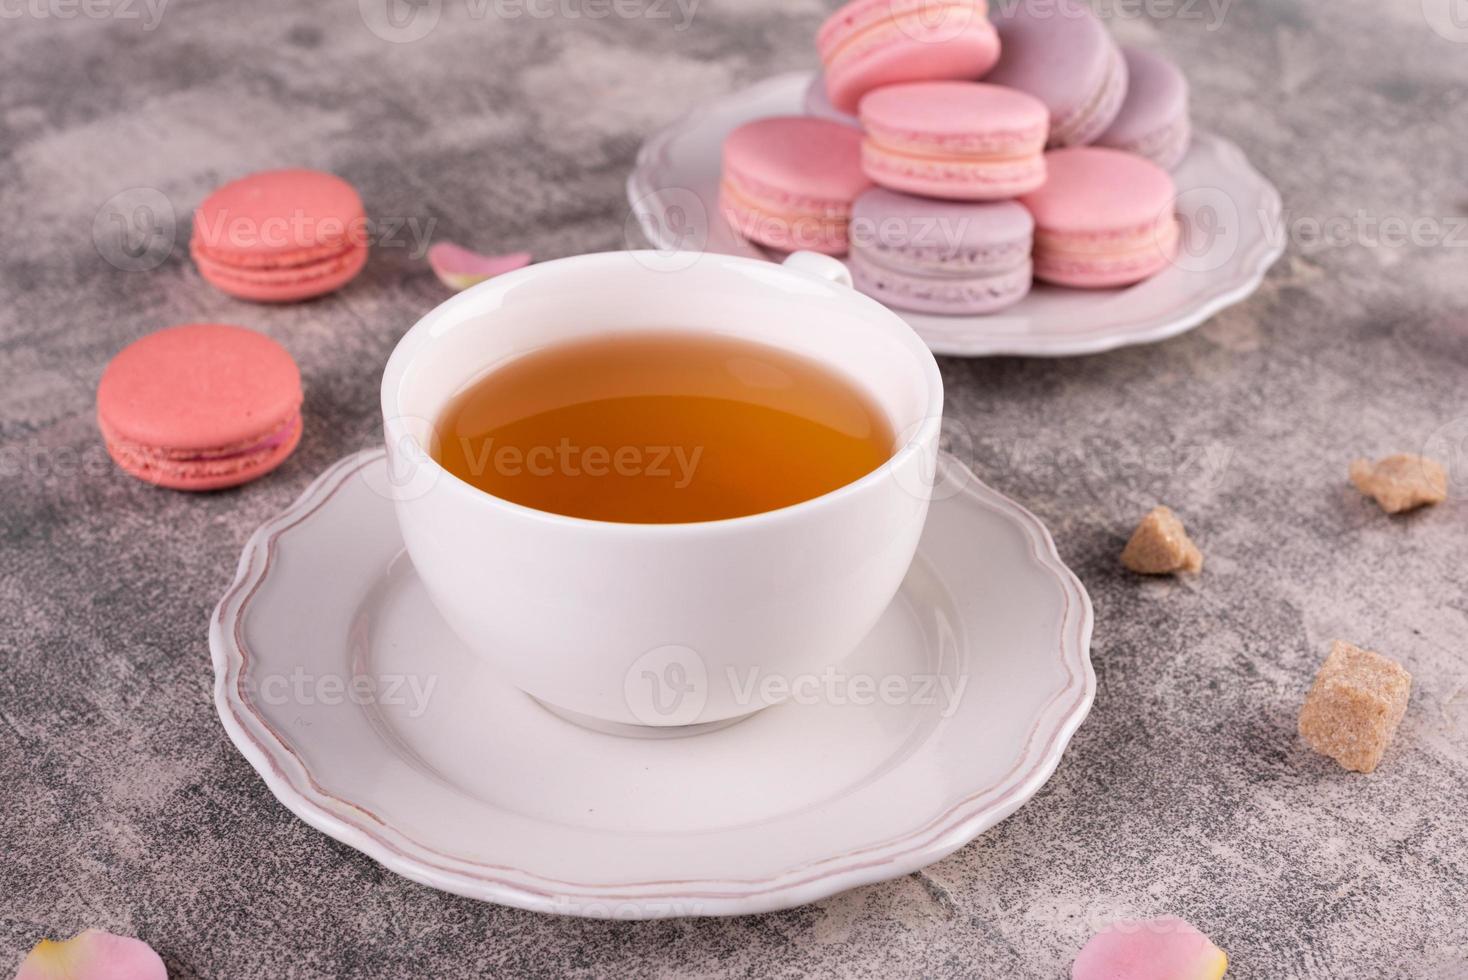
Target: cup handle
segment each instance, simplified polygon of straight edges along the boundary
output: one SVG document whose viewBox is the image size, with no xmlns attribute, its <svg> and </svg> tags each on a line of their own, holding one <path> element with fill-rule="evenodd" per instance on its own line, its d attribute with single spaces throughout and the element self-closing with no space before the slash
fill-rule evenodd
<svg viewBox="0 0 1468 980">
<path fill-rule="evenodd" d="M 783 266 L 811 274 L 820 278 L 849 287 L 854 287 L 853 278 L 844 263 L 832 257 L 812 251 L 796 251 L 788 256 L 783 262 Z"/>
</svg>

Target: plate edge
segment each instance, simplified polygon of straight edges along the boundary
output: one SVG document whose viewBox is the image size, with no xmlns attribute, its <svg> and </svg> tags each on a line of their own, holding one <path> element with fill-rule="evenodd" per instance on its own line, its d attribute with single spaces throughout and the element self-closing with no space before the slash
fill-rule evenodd
<svg viewBox="0 0 1468 980">
<path fill-rule="evenodd" d="M 740 895 L 737 881 L 692 881 L 677 884 L 724 887 L 732 891 L 713 895 L 689 890 L 637 895 L 635 889 L 671 883 L 636 883 L 628 885 L 567 886 L 559 893 L 434 866 L 397 850 L 342 816 L 331 804 L 297 788 L 288 770 L 295 769 L 309 787 L 315 780 L 287 746 L 269 744 L 279 739 L 235 693 L 244 658 L 230 631 L 252 590 L 265 578 L 269 562 L 260 561 L 281 534 L 310 517 L 346 480 L 385 454 L 380 448 L 351 455 L 326 468 L 284 511 L 262 524 L 246 541 L 234 579 L 211 615 L 209 641 L 215 672 L 214 702 L 227 736 L 265 782 L 272 795 L 303 821 L 411 880 L 462 895 L 536 911 L 597 917 L 604 913 L 586 909 L 598 905 L 636 919 L 689 915 L 751 914 L 805 904 L 854 887 L 904 875 L 947 856 L 1023 806 L 1052 775 L 1072 737 L 1089 712 L 1097 685 L 1089 653 L 1095 615 L 1087 592 L 1063 561 L 1047 528 L 1026 508 L 990 487 L 957 458 L 944 452 L 944 466 L 956 467 L 962 477 L 959 491 L 1023 528 L 1035 560 L 1076 604 L 1068 604 L 1060 625 L 1062 660 L 1080 671 L 1080 689 L 1074 702 L 1049 723 L 1049 736 L 1035 761 L 1002 792 L 1003 805 L 987 804 L 947 822 L 925 842 L 903 852 L 902 845 L 966 806 L 962 801 L 906 836 L 822 860 L 849 863 L 858 852 L 865 858 L 858 866 L 834 867 L 824 873 L 783 884 L 779 879 L 811 868 L 799 865 L 760 881 L 772 887 Z M 1035 732 L 1021 757 L 1020 766 L 1042 734 Z M 1004 788 L 1004 781 L 972 797 Z M 1046 723 L 1047 703 L 1036 725 Z M 1055 697 L 1069 693 L 1069 682 Z M 1074 643 L 1067 637 L 1074 623 Z M 291 762 L 282 765 L 281 751 Z"/>
</svg>

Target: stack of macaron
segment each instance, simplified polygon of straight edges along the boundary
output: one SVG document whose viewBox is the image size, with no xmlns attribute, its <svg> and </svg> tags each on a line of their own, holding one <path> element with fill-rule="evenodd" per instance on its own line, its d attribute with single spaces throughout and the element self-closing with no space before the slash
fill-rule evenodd
<svg viewBox="0 0 1468 980">
<path fill-rule="evenodd" d="M 999 311 L 1028 295 L 1032 278 L 1075 289 L 1129 286 L 1169 267 L 1180 245 L 1171 174 L 1186 154 L 1190 135 L 1187 83 L 1179 69 L 1157 53 L 1120 48 L 1083 0 L 1020 0 L 989 10 L 985 0 L 852 0 L 823 23 L 816 40 L 823 66 L 806 93 L 805 115 L 759 119 L 735 129 L 725 140 L 719 207 L 738 233 L 754 243 L 781 250 L 806 249 L 847 256 L 857 287 L 894 307 L 927 312 L 971 315 Z"/>
</svg>

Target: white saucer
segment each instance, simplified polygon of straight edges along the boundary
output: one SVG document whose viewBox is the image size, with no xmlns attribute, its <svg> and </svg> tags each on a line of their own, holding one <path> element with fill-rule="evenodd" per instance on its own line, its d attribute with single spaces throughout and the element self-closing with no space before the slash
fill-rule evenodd
<svg viewBox="0 0 1468 980">
<path fill-rule="evenodd" d="M 210 621 L 217 709 L 230 737 L 282 802 L 305 821 L 407 877 L 444 890 L 538 911 L 627 918 L 754 913 L 803 904 L 854 886 L 909 873 L 950 853 L 1024 804 L 1046 781 L 1091 704 L 1096 684 L 1089 659 L 1091 604 L 1039 521 L 948 457 L 917 560 L 892 607 L 861 647 L 835 672 L 790 701 L 713 732 L 651 740 L 594 732 L 562 719 L 499 680 L 452 635 L 429 602 L 402 550 L 380 450 L 339 461 L 246 544 L 235 581 Z M 863 694 L 864 677 L 889 688 Z"/>
<path fill-rule="evenodd" d="M 1178 264 L 1145 282 L 1122 290 L 1074 290 L 1038 284 L 1027 298 L 1003 312 L 981 316 L 945 316 L 897 310 L 937 354 L 961 356 L 999 355 L 1068 356 L 1163 340 L 1195 327 L 1220 310 L 1251 295 L 1284 248 L 1281 198 L 1273 185 L 1250 165 L 1237 146 L 1215 135 L 1197 131 L 1187 158 L 1174 171 L 1184 235 Z M 771 257 L 775 254 L 745 241 L 721 218 L 717 203 L 723 137 L 745 121 L 773 115 L 803 114 L 803 95 L 812 73 L 798 72 L 778 76 L 705 104 L 646 140 L 627 183 L 633 218 L 654 248 Z"/>
</svg>

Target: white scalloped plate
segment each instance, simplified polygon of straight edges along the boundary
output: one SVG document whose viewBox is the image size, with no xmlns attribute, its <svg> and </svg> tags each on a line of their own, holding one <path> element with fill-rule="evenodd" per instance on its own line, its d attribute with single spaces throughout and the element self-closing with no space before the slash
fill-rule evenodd
<svg viewBox="0 0 1468 980">
<path fill-rule="evenodd" d="M 1237 146 L 1216 135 L 1198 131 L 1187 158 L 1174 171 L 1184 235 L 1180 258 L 1175 266 L 1145 282 L 1125 289 L 1096 291 L 1067 289 L 1039 284 L 1025 300 L 1005 311 L 985 316 L 944 316 L 897 310 L 938 354 L 961 356 L 1001 355 L 1068 356 L 1163 340 L 1194 328 L 1218 311 L 1251 295 L 1284 248 L 1281 198 L 1275 187 L 1252 167 Z M 648 138 L 628 180 L 628 196 L 642 234 L 658 249 L 690 249 L 769 258 L 775 254 L 743 240 L 721 217 L 716 203 L 723 137 L 743 122 L 767 116 L 802 113 L 803 94 L 812 73 L 796 72 L 772 78 L 703 106 Z"/>
<path fill-rule="evenodd" d="M 730 727 L 685 737 L 642 739 L 589 731 L 555 716 L 496 677 L 457 640 L 431 606 L 402 550 L 380 450 L 349 457 L 326 471 L 289 509 L 254 533 L 210 625 L 217 708 L 227 733 L 281 802 L 308 823 L 411 879 L 451 892 L 537 911 L 626 918 L 755 913 L 803 904 L 854 886 L 909 873 L 950 853 L 1021 806 L 1049 777 L 1093 700 L 1090 601 L 1038 520 L 948 457 L 918 557 L 895 602 L 867 640 L 825 681 Z"/>
</svg>

